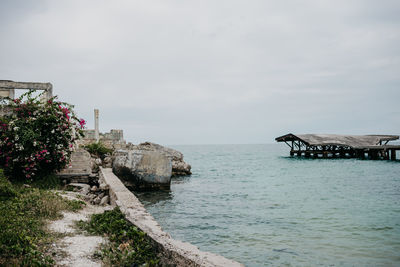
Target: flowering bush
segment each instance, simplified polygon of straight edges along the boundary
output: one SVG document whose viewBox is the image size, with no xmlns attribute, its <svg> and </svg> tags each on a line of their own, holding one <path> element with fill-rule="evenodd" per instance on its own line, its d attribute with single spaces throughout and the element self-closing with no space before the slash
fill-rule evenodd
<svg viewBox="0 0 400 267">
<path fill-rule="evenodd" d="M 33 97 L 31 91 L 16 99 L 5 99 L 3 104 L 8 106 L 10 113 L 0 118 L 0 165 L 8 176 L 32 180 L 38 177 L 63 169 L 69 161 L 71 153 L 73 149 L 73 143 L 78 139 L 83 136 L 83 130 L 86 121 L 77 118 L 72 110 L 73 106 L 63 102 L 56 101 L 56 96 L 46 102 L 39 101 L 39 96 Z"/>
</svg>

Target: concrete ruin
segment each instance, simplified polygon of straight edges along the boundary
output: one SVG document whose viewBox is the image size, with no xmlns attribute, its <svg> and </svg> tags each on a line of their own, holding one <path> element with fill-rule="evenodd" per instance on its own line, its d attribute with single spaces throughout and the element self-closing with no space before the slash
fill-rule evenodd
<svg viewBox="0 0 400 267">
<path fill-rule="evenodd" d="M 125 149 L 127 145 L 123 137 L 123 130 L 117 129 L 113 129 L 109 131 L 111 132 L 101 133 L 99 131 L 99 110 L 95 108 L 94 115 L 95 129 L 84 129 L 84 138 L 80 142 L 80 144 L 85 145 L 92 143 L 96 143 L 101 142 L 105 146 L 112 149 Z"/>
<path fill-rule="evenodd" d="M 95 137 L 96 142 L 99 142 L 99 137 L 100 139 L 99 134 L 99 110 L 97 109 L 94 110 L 95 126 L 95 131 L 94 135 L 95 133 L 94 139 Z"/>
<path fill-rule="evenodd" d="M 53 87 L 51 83 L 47 83 L 25 82 L 16 82 L 9 80 L 0 80 L 0 99 L 5 98 L 9 98 L 14 99 L 15 97 L 15 90 L 17 89 L 32 90 L 41 90 L 45 91 L 45 94 L 43 95 L 43 99 L 47 100 L 53 97 Z M 6 115 L 10 113 L 10 110 L 6 107 L 8 106 L 0 105 L 0 117 Z"/>
<path fill-rule="evenodd" d="M 126 142 L 123 138 L 123 130 L 112 129 L 110 132 L 102 133 L 99 132 L 97 138 L 96 131 L 97 130 L 91 129 L 86 129 L 88 130 L 84 130 L 84 137 L 81 141 L 83 145 L 86 145 L 91 143 L 100 142 L 104 145 L 109 148 L 117 149 L 121 149 L 126 147 Z"/>
<path fill-rule="evenodd" d="M 13 89 L 1 90 L 0 88 L 0 98 L 13 98 L 11 99 L 15 98 L 15 90 Z"/>
<path fill-rule="evenodd" d="M 15 89 L 36 90 L 41 90 L 45 91 L 44 98 L 49 99 L 53 97 L 53 87 L 51 83 L 26 82 L 16 82 L 8 80 L 0 80 L 0 97 L 5 97 L 14 98 L 15 96 Z"/>
</svg>

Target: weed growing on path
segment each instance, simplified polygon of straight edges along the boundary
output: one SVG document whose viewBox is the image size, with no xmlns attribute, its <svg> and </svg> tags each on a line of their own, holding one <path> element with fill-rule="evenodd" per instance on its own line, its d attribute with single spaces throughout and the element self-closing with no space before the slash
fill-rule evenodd
<svg viewBox="0 0 400 267">
<path fill-rule="evenodd" d="M 110 242 L 104 245 L 97 254 L 102 259 L 105 264 L 115 266 L 131 266 L 135 264 L 139 266 L 158 266 L 159 259 L 158 259 L 155 251 L 147 237 L 146 234 L 138 229 L 125 219 L 124 215 L 118 207 L 110 211 L 106 211 L 101 214 L 94 214 L 88 222 L 81 221 L 77 223 L 80 228 L 92 234 L 105 235 L 109 238 Z"/>
</svg>

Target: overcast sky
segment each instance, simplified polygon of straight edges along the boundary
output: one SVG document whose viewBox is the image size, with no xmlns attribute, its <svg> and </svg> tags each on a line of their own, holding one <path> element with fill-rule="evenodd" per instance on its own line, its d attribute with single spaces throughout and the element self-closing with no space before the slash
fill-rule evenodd
<svg viewBox="0 0 400 267">
<path fill-rule="evenodd" d="M 123 129 L 126 140 L 136 143 L 148 140 L 162 144 L 273 143 L 275 137 L 288 133 L 400 134 L 400 1 L 311 0 L 307 1 L 232 1 L 147 0 L 139 1 L 32 1 L 0 0 L 0 79 L 19 81 L 51 82 L 59 99 L 75 104 L 78 115 L 87 119 L 89 128 L 93 128 L 93 108 L 100 108 L 100 130 Z"/>
</svg>

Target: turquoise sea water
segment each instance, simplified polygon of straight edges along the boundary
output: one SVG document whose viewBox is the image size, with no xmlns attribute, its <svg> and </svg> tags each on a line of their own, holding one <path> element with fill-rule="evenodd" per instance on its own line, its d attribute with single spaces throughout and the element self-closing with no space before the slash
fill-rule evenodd
<svg viewBox="0 0 400 267">
<path fill-rule="evenodd" d="M 247 266 L 316 266 L 400 266 L 400 162 L 347 159 L 310 159 L 290 158 L 288 147 L 278 144 L 272 145 L 230 145 L 184 146 L 174 147 L 185 154 L 185 160 L 192 165 L 193 175 L 189 177 L 175 178 L 169 192 L 138 193 L 138 197 L 163 228 L 175 238 L 195 244 L 202 250 L 214 252 L 243 263 Z"/>
</svg>

